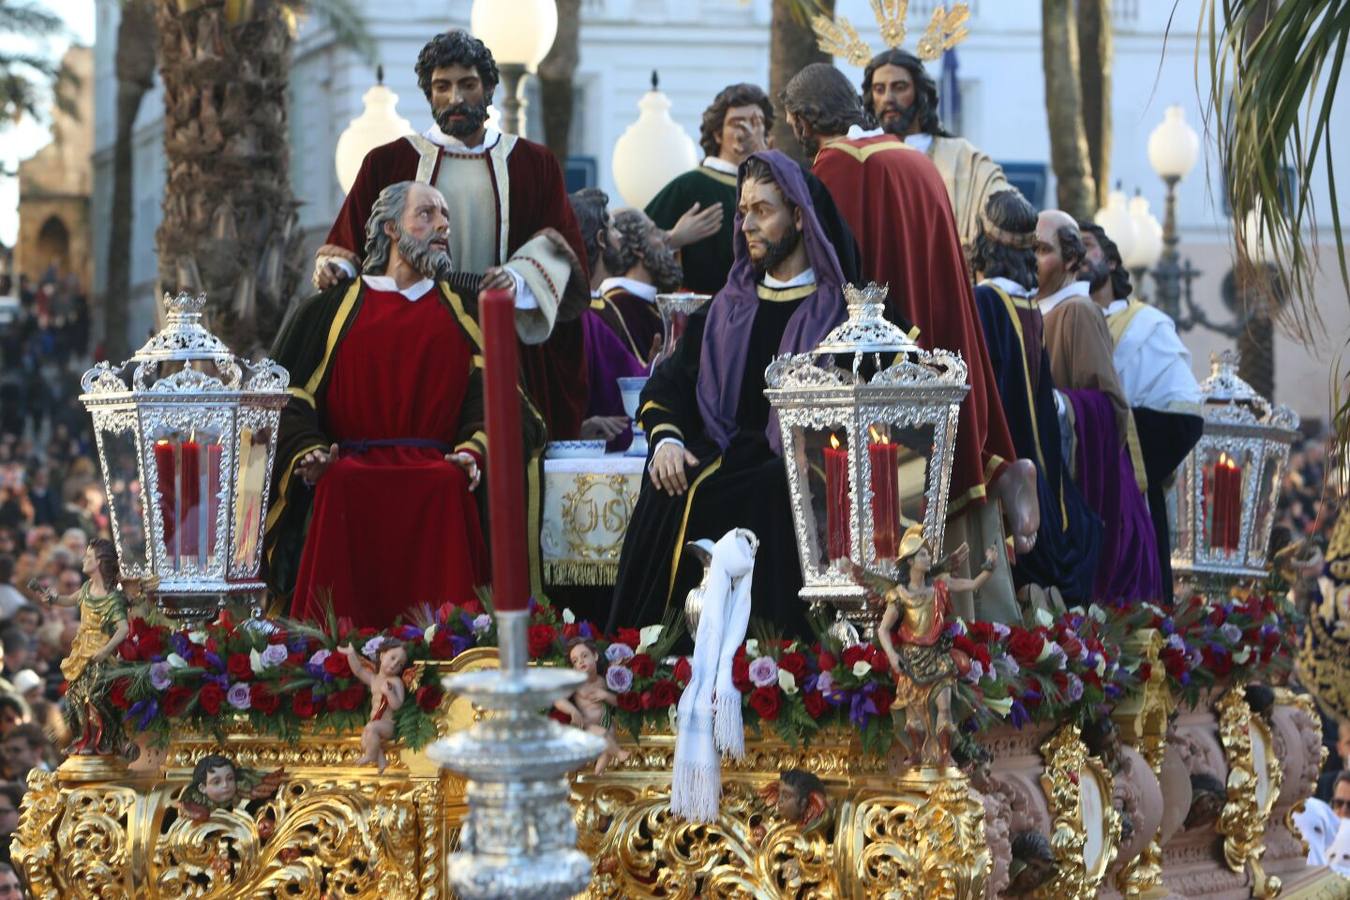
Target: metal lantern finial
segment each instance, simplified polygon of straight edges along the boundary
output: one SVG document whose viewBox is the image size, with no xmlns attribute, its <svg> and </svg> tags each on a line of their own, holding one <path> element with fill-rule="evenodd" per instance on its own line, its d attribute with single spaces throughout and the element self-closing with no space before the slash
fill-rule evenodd
<svg viewBox="0 0 1350 900">
<path fill-rule="evenodd" d="M 767 396 L 778 415 L 804 583 L 800 597 L 810 603 L 831 603 L 858 626 L 869 627 L 876 615 L 866 610 L 866 590 L 855 582 L 853 565 L 894 576 L 900 540 L 906 530 L 918 524 L 934 547 L 942 546 L 959 406 L 967 391 L 967 368 L 960 355 L 943 350 L 925 351 L 885 316 L 886 285 L 845 286 L 848 317 L 807 354 L 779 356 L 766 370 Z"/>
<path fill-rule="evenodd" d="M 119 367 L 103 361 L 83 374 L 81 400 L 92 416 L 113 531 L 123 574 L 129 577 L 158 576 L 159 595 L 168 613 L 184 616 L 209 616 L 228 595 L 255 594 L 265 587 L 258 578 L 262 540 L 280 413 L 288 398 L 289 374 L 268 358 L 255 363 L 238 357 L 202 324 L 206 295 L 164 295 L 166 325 Z"/>
<path fill-rule="evenodd" d="M 1285 405 L 1273 405 L 1237 375 L 1238 354 L 1229 349 L 1211 356 L 1211 375 L 1200 385 L 1204 433 L 1179 471 L 1169 497 L 1175 524 L 1172 565 L 1178 576 L 1203 586 L 1265 576 L 1268 544 L 1275 517 L 1279 489 L 1300 418 Z"/>
</svg>

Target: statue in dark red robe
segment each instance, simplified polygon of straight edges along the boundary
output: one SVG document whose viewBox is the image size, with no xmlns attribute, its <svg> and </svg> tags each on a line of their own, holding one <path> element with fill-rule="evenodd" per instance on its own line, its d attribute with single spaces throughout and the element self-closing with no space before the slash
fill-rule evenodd
<svg viewBox="0 0 1350 900">
<path fill-rule="evenodd" d="M 316 287 L 329 287 L 342 266 L 353 277 L 364 247 L 366 222 L 375 198 L 388 184 L 408 180 L 436 186 L 446 198 L 450 212 L 450 255 L 458 271 L 480 275 L 490 267 L 501 266 L 511 273 L 518 291 L 517 319 L 524 384 L 554 439 L 578 438 L 587 400 L 585 356 L 579 316 L 590 300 L 587 279 L 570 277 L 575 263 L 586 256 L 558 163 L 547 147 L 485 127 L 486 110 L 499 76 L 490 51 L 480 41 L 458 30 L 435 36 L 422 50 L 416 66 L 420 85 L 431 104 L 437 123 L 421 135 L 409 135 L 369 151 L 317 258 Z M 546 229 L 562 236 L 567 247 L 539 237 Z"/>
</svg>

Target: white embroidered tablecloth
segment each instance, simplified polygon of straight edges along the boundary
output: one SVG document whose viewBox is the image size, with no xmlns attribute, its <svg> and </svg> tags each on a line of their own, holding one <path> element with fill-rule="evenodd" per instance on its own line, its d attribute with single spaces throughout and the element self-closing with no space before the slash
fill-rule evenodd
<svg viewBox="0 0 1350 900">
<path fill-rule="evenodd" d="M 645 459 L 608 453 L 604 457 L 544 460 L 543 511 L 540 544 L 545 582 L 551 585 L 611 585 L 615 583 L 624 535 L 640 491 Z"/>
</svg>

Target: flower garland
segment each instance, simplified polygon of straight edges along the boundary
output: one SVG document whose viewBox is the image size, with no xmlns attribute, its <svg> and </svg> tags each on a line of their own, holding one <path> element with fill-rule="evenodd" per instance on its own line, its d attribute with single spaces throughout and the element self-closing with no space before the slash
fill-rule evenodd
<svg viewBox="0 0 1350 900">
<path fill-rule="evenodd" d="M 350 643 L 373 663 L 382 643 L 392 638 L 404 643 L 409 663 L 448 662 L 469 648 L 496 645 L 495 623 L 483 602 L 421 610 L 414 622 L 383 631 L 352 628 L 331 620 L 320 626 L 283 619 L 234 622 L 225 614 L 209 625 L 180 628 L 134 619 L 107 682 L 111 704 L 124 711 L 126 724 L 163 744 L 175 729 L 188 728 L 223 736 L 231 725 L 246 721 L 255 732 L 293 740 L 304 728 L 333 733 L 356 731 L 369 719 L 369 693 L 337 648 Z M 1160 656 L 1171 688 L 1194 705 L 1203 689 L 1225 680 L 1260 678 L 1277 683 L 1287 677 L 1296 641 L 1291 608 L 1270 596 L 1250 592 L 1209 604 L 1195 596 L 1168 612 L 1147 604 L 1126 612 L 1097 606 L 1071 611 L 1056 620 L 1041 612 L 1034 626 L 952 620 L 945 634 L 958 665 L 957 716 L 967 734 L 1002 721 L 1020 727 L 1033 722 L 1094 720 L 1152 676 L 1150 665 L 1126 645 L 1129 633 L 1155 627 L 1166 641 Z M 868 642 L 842 646 L 822 630 L 813 641 L 786 639 L 762 631 L 736 650 L 732 683 L 741 694 L 744 722 L 755 735 L 767 727 L 792 745 L 804 744 L 825 727 L 856 729 L 865 752 L 884 753 L 891 745 L 894 677 L 880 648 Z M 676 725 L 676 706 L 691 674 L 689 658 L 667 655 L 680 633 L 668 623 L 606 635 L 568 610 L 532 601 L 527 650 L 535 664 L 567 666 L 568 642 L 578 638 L 592 641 L 602 655 L 606 685 L 618 699 L 613 721 L 636 738 L 646 726 Z M 406 703 L 395 713 L 395 739 L 416 750 L 436 737 L 435 714 L 445 694 L 434 666 L 421 666 Z"/>
</svg>

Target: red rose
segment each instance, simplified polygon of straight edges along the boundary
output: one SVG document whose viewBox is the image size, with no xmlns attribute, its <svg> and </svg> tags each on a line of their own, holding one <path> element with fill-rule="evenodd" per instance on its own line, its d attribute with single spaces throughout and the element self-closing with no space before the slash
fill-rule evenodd
<svg viewBox="0 0 1350 900">
<path fill-rule="evenodd" d="M 437 709 L 444 696 L 444 690 L 438 685 L 433 683 L 421 686 L 415 693 L 415 701 L 420 709 L 426 712 L 431 712 Z"/>
<path fill-rule="evenodd" d="M 1229 652 L 1221 648 L 1216 650 L 1207 645 L 1202 651 L 1204 666 L 1211 671 L 1215 677 L 1220 679 L 1225 677 L 1231 673 L 1233 667 L 1232 656 Z"/>
<path fill-rule="evenodd" d="M 873 687 L 870 693 L 870 698 L 876 708 L 878 713 L 883 715 L 889 711 L 894 701 L 894 694 L 890 687 L 882 685 L 878 685 Z"/>
<path fill-rule="evenodd" d="M 818 669 L 823 672 L 831 671 L 837 666 L 838 662 L 835 656 L 826 650 L 818 654 L 817 661 Z"/>
<path fill-rule="evenodd" d="M 1068 659 L 1072 661 L 1077 659 L 1083 649 L 1083 644 L 1073 634 L 1066 634 L 1060 638 L 1059 643 L 1064 650 Z"/>
<path fill-rule="evenodd" d="M 480 602 L 475 598 L 467 601 L 461 605 L 462 611 L 472 617 L 475 617 L 483 613 L 483 608 Z"/>
<path fill-rule="evenodd" d="M 557 636 L 556 630 L 551 625 L 531 625 L 528 630 L 528 646 L 530 659 L 538 659 L 548 654 L 553 647 Z"/>
<path fill-rule="evenodd" d="M 636 629 L 630 628 L 619 628 L 615 636 L 615 642 L 625 644 L 635 651 L 641 642 L 640 632 Z"/>
<path fill-rule="evenodd" d="M 319 710 L 311 688 L 306 687 L 294 693 L 291 699 L 292 712 L 298 717 L 304 719 L 312 718 Z"/>
<path fill-rule="evenodd" d="M 303 651 L 296 651 L 288 654 L 286 664 L 295 667 L 303 667 L 310 656 Z"/>
<path fill-rule="evenodd" d="M 816 691 L 808 691 L 803 696 L 804 707 L 812 719 L 819 719 L 829 707 L 828 703 L 820 692 Z"/>
<path fill-rule="evenodd" d="M 221 705 L 225 699 L 226 691 L 215 682 L 207 682 L 201 689 L 198 695 L 198 705 L 207 714 L 213 716 L 219 713 Z"/>
<path fill-rule="evenodd" d="M 867 658 L 871 665 L 873 672 L 880 673 L 887 673 L 889 670 L 889 662 L 884 652 L 878 646 L 869 644 L 868 649 Z"/>
<path fill-rule="evenodd" d="M 687 657 L 681 657 L 674 666 L 673 675 L 674 679 L 681 686 L 687 685 L 692 676 L 692 667 Z"/>
<path fill-rule="evenodd" d="M 180 685 L 171 686 L 164 694 L 161 703 L 164 714 L 169 717 L 175 717 L 181 715 L 192 698 L 194 692 L 191 688 Z"/>
<path fill-rule="evenodd" d="M 130 680 L 125 677 L 121 677 L 114 680 L 111 684 L 109 692 L 109 700 L 115 706 L 122 709 L 128 708 L 132 703 L 127 696 L 127 692 L 130 687 Z"/>
<path fill-rule="evenodd" d="M 988 643 L 993 640 L 995 633 L 991 622 L 978 621 L 967 624 L 967 628 L 970 639 L 983 643 Z"/>
<path fill-rule="evenodd" d="M 1136 674 L 1141 684 L 1147 683 L 1151 678 L 1151 664 L 1146 662 L 1140 665 L 1136 672 Z"/>
<path fill-rule="evenodd" d="M 1210 612 L 1207 618 L 1209 624 L 1215 627 L 1221 626 L 1226 620 L 1227 616 L 1223 608 L 1216 606 Z"/>
<path fill-rule="evenodd" d="M 1008 644 L 1008 651 L 1021 666 L 1030 666 L 1036 662 L 1045 645 L 1044 639 L 1039 633 L 1018 629 L 1011 637 Z"/>
<path fill-rule="evenodd" d="M 335 678 L 347 678 L 352 676 L 352 672 L 346 656 L 344 654 L 334 651 L 323 661 L 323 670 L 329 675 Z"/>
<path fill-rule="evenodd" d="M 856 663 L 867 658 L 867 646 L 860 644 L 855 644 L 844 649 L 842 659 L 845 669 L 851 671 Z"/>
<path fill-rule="evenodd" d="M 779 714 L 781 701 L 780 689 L 776 686 L 756 687 L 750 694 L 750 704 L 760 718 L 767 721 L 775 721 Z"/>
<path fill-rule="evenodd" d="M 640 653 L 632 657 L 628 662 L 628 666 L 636 678 L 647 678 L 653 676 L 655 669 L 655 663 L 649 655 L 645 653 Z"/>
<path fill-rule="evenodd" d="M 456 654 L 451 637 L 451 629 L 447 626 L 439 626 L 429 645 L 429 651 L 434 658 L 442 660 L 450 659 Z"/>
<path fill-rule="evenodd" d="M 263 683 L 254 683 L 250 689 L 251 708 L 265 715 L 270 715 L 278 709 L 280 701 L 279 697 L 274 693 Z"/>
<path fill-rule="evenodd" d="M 733 659 L 732 678 L 733 684 L 741 693 L 745 693 L 750 689 L 751 683 L 749 679 L 748 670 L 749 663 L 746 657 L 739 655 Z"/>
<path fill-rule="evenodd" d="M 253 679 L 253 673 L 248 655 L 241 653 L 233 653 L 227 659 L 227 672 L 234 681 L 247 681 Z"/>
<path fill-rule="evenodd" d="M 1184 653 L 1174 648 L 1168 648 L 1163 650 L 1160 656 L 1169 677 L 1178 681 L 1187 669 L 1187 661 Z"/>
<path fill-rule="evenodd" d="M 620 709 L 627 712 L 641 712 L 642 704 L 640 693 L 634 691 L 628 691 L 617 695 L 617 704 Z"/>
<path fill-rule="evenodd" d="M 563 639 L 568 641 L 580 635 L 580 627 L 578 623 L 565 623 L 562 628 L 562 635 Z"/>
<path fill-rule="evenodd" d="M 1051 677 L 1053 683 L 1062 696 L 1068 691 L 1068 677 L 1066 672 L 1061 670 L 1053 673 Z"/>
<path fill-rule="evenodd" d="M 805 655 L 799 652 L 790 652 L 782 655 L 778 661 L 779 668 L 788 672 L 793 676 L 796 682 L 800 684 L 806 676 L 808 664 Z"/>
<path fill-rule="evenodd" d="M 337 699 L 337 705 L 340 710 L 351 711 L 359 707 L 366 696 L 366 688 L 358 683 L 339 691 L 334 695 Z"/>
<path fill-rule="evenodd" d="M 661 709 L 669 707 L 677 703 L 679 696 L 679 690 L 675 683 L 668 679 L 661 679 L 654 684 L 650 690 L 651 698 L 651 709 Z"/>
</svg>

